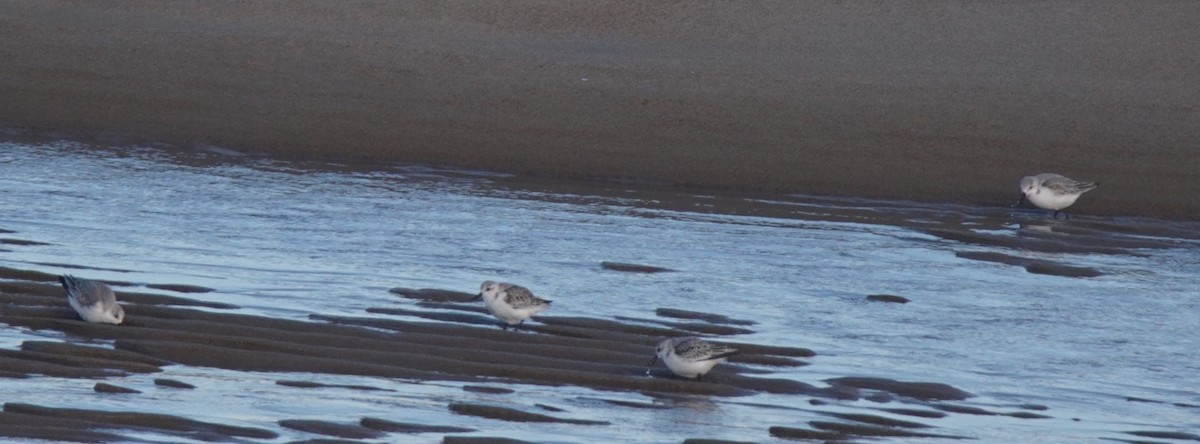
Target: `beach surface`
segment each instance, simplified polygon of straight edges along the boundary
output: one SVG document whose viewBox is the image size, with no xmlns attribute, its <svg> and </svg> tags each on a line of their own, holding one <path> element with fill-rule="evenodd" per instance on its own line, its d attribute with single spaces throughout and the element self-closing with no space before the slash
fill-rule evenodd
<svg viewBox="0 0 1200 444">
<path fill-rule="evenodd" d="M 1194 335 L 1200 303 L 1200 222 L 1081 215 L 1053 220 L 1044 211 L 850 198 L 713 193 L 616 183 L 565 181 L 413 165 L 364 170 L 316 162 L 289 162 L 218 153 L 93 145 L 72 141 L 0 145 L 0 320 L 0 438 L 98 442 L 160 441 L 371 442 L 794 442 L 925 441 L 997 443 L 1200 439 L 1199 339 Z M 699 381 L 683 380 L 650 359 L 662 338 L 696 336 L 741 350 Z M 518 283 L 554 304 L 516 330 L 503 327 L 474 296 L 485 279 Z M 103 281 L 112 286 L 128 317 L 118 326 L 85 323 L 69 307 L 57 277 L 64 274 Z"/>
<path fill-rule="evenodd" d="M 214 146 L 283 158 L 373 164 L 422 163 L 565 178 L 614 178 L 675 185 L 1001 206 L 1016 202 L 1018 178 L 1046 171 L 1103 184 L 1071 209 L 1079 213 L 1200 219 L 1199 126 L 1200 3 L 1187 2 L 761 3 L 694 2 L 641 4 L 603 1 L 566 3 L 523 0 L 482 3 L 340 1 L 241 2 L 131 1 L 122 2 L 16 1 L 0 5 L 0 127 L 100 140 L 111 138 L 191 146 Z"/>
</svg>

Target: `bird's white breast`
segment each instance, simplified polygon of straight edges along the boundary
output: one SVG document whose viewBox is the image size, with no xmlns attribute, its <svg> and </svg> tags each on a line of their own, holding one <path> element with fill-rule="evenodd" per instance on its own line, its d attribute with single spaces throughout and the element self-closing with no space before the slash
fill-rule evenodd
<svg viewBox="0 0 1200 444">
<path fill-rule="evenodd" d="M 1040 208 L 1058 211 L 1071 205 L 1076 201 L 1079 196 L 1078 194 L 1056 194 L 1049 190 L 1043 188 L 1036 192 L 1029 194 L 1027 197 L 1029 201 Z"/>
<path fill-rule="evenodd" d="M 724 358 L 698 361 L 689 361 L 675 354 L 670 354 L 664 361 L 668 368 L 678 375 L 687 378 L 691 378 L 708 373 L 716 364 L 725 360 Z"/>
</svg>

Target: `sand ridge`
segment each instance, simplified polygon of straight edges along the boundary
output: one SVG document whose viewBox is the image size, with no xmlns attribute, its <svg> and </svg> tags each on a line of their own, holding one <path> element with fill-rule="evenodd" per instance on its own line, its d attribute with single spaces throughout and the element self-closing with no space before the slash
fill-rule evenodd
<svg viewBox="0 0 1200 444">
<path fill-rule="evenodd" d="M 897 396 L 937 408 L 942 402 L 952 407 L 974 395 L 946 384 L 852 377 L 830 379 L 828 387 L 818 387 L 797 381 L 769 377 L 770 371 L 746 366 L 786 368 L 804 364 L 798 361 L 764 361 L 763 356 L 815 357 L 809 349 L 731 342 L 727 336 L 716 339 L 742 350 L 701 382 L 682 379 L 664 369 L 646 370 L 644 359 L 652 354 L 653 334 L 688 335 L 690 331 L 589 318 L 567 318 L 570 328 L 548 315 L 546 326 L 530 326 L 527 332 L 500 331 L 493 320 L 482 316 L 434 323 L 407 320 L 314 315 L 310 322 L 193 309 L 186 306 L 205 306 L 204 301 L 131 293 L 138 296 L 122 299 L 131 316 L 120 326 L 81 322 L 63 303 L 44 273 L 0 268 L 0 276 L 18 281 L 0 285 L 0 323 L 33 329 L 61 331 L 75 338 L 112 340 L 113 347 L 35 340 L 26 340 L 18 350 L 0 350 L 7 377 L 115 378 L 131 374 L 161 372 L 166 365 L 209 367 L 238 371 L 355 375 L 418 381 L 463 381 L 489 385 L 463 385 L 463 391 L 510 396 L 519 384 L 576 385 L 606 391 L 632 391 L 666 397 L 690 395 L 740 397 L 756 393 L 773 393 L 813 399 L 816 404 L 869 397 L 885 403 Z M 133 430 L 218 440 L 240 437 L 273 438 L 279 434 L 269 429 L 204 422 L 155 412 L 87 410 L 8 402 L 0 413 L 0 436 L 95 441 L 122 441 L 121 434 L 82 434 L 75 438 L 61 438 L 73 430 Z M 322 435 L 355 439 L 381 438 L 390 433 L 462 433 L 474 429 L 430 424 L 408 424 L 364 416 L 358 424 L 291 418 L 275 421 L 280 427 Z M 476 402 L 454 401 L 446 405 L 448 414 L 515 422 L 552 422 L 594 427 L 613 427 L 612 422 L 574 418 L 561 408 L 542 406 L 550 414 Z M 935 436 L 909 429 L 935 427 L 864 412 L 854 416 L 842 414 L 841 421 L 812 421 L 812 426 L 832 436 Z M 435 309 L 473 312 L 469 294 L 446 291 L 398 289 L 396 295 L 441 304 Z M 334 385 L 291 379 L 277 381 L 277 391 L 341 389 L 376 391 L 392 390 L 368 385 Z M 140 396 L 141 390 L 101 381 L 94 384 L 97 395 Z M 156 378 L 153 385 L 178 390 L 204 389 L 184 381 Z M 38 421 L 43 417 L 73 418 L 69 421 Z M 629 402 L 612 400 L 613 406 L 636 407 Z M 647 403 L 645 408 L 670 408 Z M 682 312 L 694 317 L 705 313 Z"/>
<path fill-rule="evenodd" d="M 773 345 L 753 343 L 756 321 L 688 309 L 647 306 L 645 315 L 605 317 L 542 315 L 517 331 L 504 331 L 470 293 L 445 289 L 392 288 L 385 294 L 393 299 L 349 313 L 314 313 L 295 319 L 237 313 L 238 306 L 207 299 L 215 289 L 193 285 L 104 281 L 115 287 L 129 318 L 120 326 L 83 323 L 66 303 L 56 275 L 36 269 L 0 267 L 0 322 L 7 328 L 46 332 L 23 337 L 19 348 L 0 350 L 0 376 L 37 383 L 39 378 L 64 378 L 86 384 L 89 396 L 148 400 L 157 390 L 211 390 L 214 381 L 191 373 L 208 367 L 230 372 L 280 372 L 288 375 L 262 388 L 265 397 L 282 397 L 298 391 L 373 393 L 394 397 L 422 382 L 458 387 L 469 396 L 440 398 L 431 423 L 396 422 L 404 417 L 357 416 L 335 420 L 278 416 L 245 425 L 199 422 L 155 411 L 66 409 L 26 399 L 6 403 L 0 415 L 0 436 L 126 442 L 125 432 L 146 431 L 213 441 L 300 432 L 337 437 L 393 437 L 398 433 L 438 433 L 451 443 L 462 433 L 499 431 L 467 422 L 474 417 L 491 421 L 561 423 L 608 430 L 621 426 L 611 418 L 589 418 L 576 410 L 550 405 L 512 403 L 533 387 L 573 386 L 593 391 L 581 400 L 590 405 L 650 412 L 691 408 L 672 400 L 700 400 L 796 414 L 796 419 L 761 426 L 748 434 L 792 439 L 855 440 L 885 436 L 962 438 L 965 430 L 940 428 L 968 416 L 983 421 L 1067 420 L 1059 409 L 1037 404 L 976 402 L 974 393 L 986 393 L 988 387 L 958 387 L 940 381 L 936 370 L 925 380 L 909 380 L 873 367 L 873 376 L 839 374 L 812 383 L 790 378 L 787 373 L 829 358 L 800 344 Z M 1070 222 L 1027 217 L 1013 237 L 1009 210 L 977 215 L 936 206 L 882 207 L 821 199 L 811 202 L 780 202 L 781 209 L 762 204 L 758 216 L 800 211 L 814 218 L 901 226 L 928 236 L 924 241 L 942 243 L 958 257 L 1010 265 L 1020 273 L 1046 273 L 1073 279 L 1090 279 L 1117 269 L 1079 267 L 1067 253 L 1141 255 L 1188 246 L 1196 234 L 1179 223 L 1126 219 L 1079 218 Z M 700 381 L 682 380 L 660 365 L 647 370 L 646 363 L 660 338 L 695 335 L 741 350 Z M 639 276 L 654 264 L 627 263 L 615 268 L 596 262 L 599 272 Z M 353 384 L 320 383 L 321 375 L 363 377 Z M 704 202 L 735 214 L 739 205 L 716 196 Z M 1120 430 L 1132 436 L 1175 436 L 1171 430 Z M 92 266 L 45 262 L 32 264 L 87 272 Z M 1107 396 L 1115 402 L 1170 403 L 1146 398 Z M 190 369 L 169 374 L 172 378 L 153 378 L 168 367 Z M 1012 254 L 981 252 L 977 247 L 1001 247 Z M 11 241 L 22 241 L 23 234 L 0 229 Z M 919 297 L 903 308 L 927 309 Z M 1047 259 L 1025 258 L 1026 253 L 1050 253 Z M 1176 402 L 1170 408 L 1195 409 L 1195 404 Z M 637 393 L 648 400 L 611 399 Z M 36 250 L 47 245 L 12 243 Z M 768 405 L 749 395 L 767 395 Z M 882 294 L 893 302 L 907 297 Z M 864 309 L 872 295 L 861 295 Z"/>
</svg>

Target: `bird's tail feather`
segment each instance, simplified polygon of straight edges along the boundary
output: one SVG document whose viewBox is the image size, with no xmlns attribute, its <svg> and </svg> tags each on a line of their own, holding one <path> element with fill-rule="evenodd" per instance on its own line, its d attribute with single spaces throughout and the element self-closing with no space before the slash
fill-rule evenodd
<svg viewBox="0 0 1200 444">
<path fill-rule="evenodd" d="M 58 278 L 64 290 L 70 291 L 73 286 L 75 285 L 75 280 L 72 276 L 68 275 L 59 275 Z"/>
<path fill-rule="evenodd" d="M 740 351 L 735 349 L 728 349 L 716 350 L 716 353 L 712 356 L 704 360 L 713 360 L 720 359 L 732 356 L 740 353 Z"/>
</svg>

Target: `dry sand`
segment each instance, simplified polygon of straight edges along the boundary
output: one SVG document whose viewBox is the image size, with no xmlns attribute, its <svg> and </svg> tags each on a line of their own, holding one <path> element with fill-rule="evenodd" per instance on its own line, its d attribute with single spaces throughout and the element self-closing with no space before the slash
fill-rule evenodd
<svg viewBox="0 0 1200 444">
<path fill-rule="evenodd" d="M 1000 205 L 1015 202 L 1017 178 L 1047 170 L 1104 184 L 1073 207 L 1074 212 L 1200 219 L 1200 145 L 1200 2 L 754 2 L 453 2 L 295 1 L 282 2 L 66 1 L 6 1 L 0 7 L 0 126 L 59 132 L 76 137 L 121 136 L 183 145 L 204 144 L 261 152 L 276 157 L 371 163 L 420 162 L 562 177 L 619 177 L 686 185 Z"/>
</svg>

